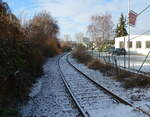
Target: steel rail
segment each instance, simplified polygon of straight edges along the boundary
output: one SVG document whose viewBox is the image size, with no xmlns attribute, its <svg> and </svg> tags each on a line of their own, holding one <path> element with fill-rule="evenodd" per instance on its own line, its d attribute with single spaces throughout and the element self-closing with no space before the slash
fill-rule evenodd
<svg viewBox="0 0 150 117">
<path fill-rule="evenodd" d="M 57 64 L 59 68 L 59 72 L 64 83 L 67 89 L 70 94 L 70 95 L 75 103 L 78 109 L 81 113 L 83 117 L 90 117 L 87 112 L 84 111 L 84 110 L 79 103 L 73 93 L 70 87 L 65 79 L 65 77 L 61 69 L 60 64 L 60 59 L 67 54 L 64 54 L 60 57 L 59 58 L 57 62 Z"/>
<path fill-rule="evenodd" d="M 84 76 L 89 80 L 94 83 L 94 84 L 105 92 L 112 97 L 117 101 L 119 101 L 119 102 L 129 106 L 133 108 L 138 111 L 142 112 L 143 113 L 149 117 L 150 117 L 150 114 L 139 107 L 137 107 L 128 102 L 122 98 L 118 96 L 112 92 L 108 90 L 108 89 L 101 85 L 96 81 L 94 80 L 90 77 L 81 71 L 76 67 L 69 61 L 69 55 L 71 54 L 68 54 L 66 58 L 66 60 L 70 66 L 71 66 L 78 72 Z"/>
</svg>

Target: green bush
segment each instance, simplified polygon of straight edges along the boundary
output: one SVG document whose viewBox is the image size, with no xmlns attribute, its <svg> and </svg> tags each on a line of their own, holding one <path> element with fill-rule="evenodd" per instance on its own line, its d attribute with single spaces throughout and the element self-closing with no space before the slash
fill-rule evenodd
<svg viewBox="0 0 150 117">
<path fill-rule="evenodd" d="M 36 77 L 42 74 L 42 66 L 44 62 L 44 60 L 43 56 L 39 53 L 37 49 L 28 45 L 23 42 L 25 41 L 20 42 L 20 40 L 15 46 L 15 48 L 10 47 L 9 45 L 9 41 L 5 40 L 0 40 L 0 63 L 0 83 L 2 83 L 0 89 L 0 101 L 1 99 L 0 107 L 2 107 L 5 105 L 13 105 L 18 102 L 15 101 L 21 102 L 27 95 L 29 91 L 32 86 L 32 85 L 36 80 L 35 76 Z"/>
<path fill-rule="evenodd" d="M 19 114 L 17 110 L 10 108 L 0 108 L 0 117 L 17 117 L 15 116 Z"/>
</svg>

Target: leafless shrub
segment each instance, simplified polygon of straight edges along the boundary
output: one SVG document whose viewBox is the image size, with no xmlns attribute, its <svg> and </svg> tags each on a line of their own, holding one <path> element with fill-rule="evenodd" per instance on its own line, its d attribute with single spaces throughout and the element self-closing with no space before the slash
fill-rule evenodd
<svg viewBox="0 0 150 117">
<path fill-rule="evenodd" d="M 82 45 L 78 45 L 74 51 L 72 53 L 73 57 L 75 58 L 80 62 L 86 64 L 93 59 L 92 58 L 91 56 L 88 52 L 86 48 Z"/>
<path fill-rule="evenodd" d="M 104 64 L 98 60 L 96 59 L 93 60 L 87 64 L 88 68 L 96 70 L 98 70 L 104 67 Z"/>
<path fill-rule="evenodd" d="M 114 79 L 121 82 L 125 88 L 130 88 L 141 87 L 145 87 L 150 86 L 150 79 L 147 77 L 142 75 L 138 75 L 134 73 L 132 73 L 128 71 L 121 70 L 118 75 L 114 77 Z"/>
<path fill-rule="evenodd" d="M 45 12 L 42 12 L 38 14 L 34 16 L 35 17 L 28 22 L 30 23 L 26 23 L 24 26 L 25 30 L 25 34 L 26 34 L 28 39 L 38 48 L 39 48 L 40 51 L 42 51 L 43 55 L 47 57 L 48 56 L 53 56 L 59 53 L 59 47 L 60 49 L 59 42 L 57 36 L 59 32 L 59 28 L 57 24 L 57 20 L 56 22 L 51 15 L 49 13 Z"/>
<path fill-rule="evenodd" d="M 126 81 L 124 80 L 130 77 L 134 75 L 132 74 L 131 73 L 127 71 L 122 70 L 113 78 L 119 81 Z"/>
<path fill-rule="evenodd" d="M 72 50 L 71 45 L 69 42 L 61 42 L 60 45 L 61 45 L 61 49 L 63 52 L 67 52 Z"/>
<path fill-rule="evenodd" d="M 115 68 L 110 65 L 106 64 L 105 64 L 99 60 L 95 59 L 93 59 L 93 60 L 89 62 L 87 66 L 88 66 L 88 68 L 96 70 L 100 70 L 100 72 L 107 76 L 110 76 L 115 75 L 114 69 Z"/>
</svg>

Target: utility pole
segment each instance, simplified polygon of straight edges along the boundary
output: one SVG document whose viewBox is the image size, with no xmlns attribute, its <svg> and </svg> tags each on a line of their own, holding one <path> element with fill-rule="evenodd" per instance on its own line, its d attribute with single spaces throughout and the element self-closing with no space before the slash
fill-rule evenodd
<svg viewBox="0 0 150 117">
<path fill-rule="evenodd" d="M 129 44 L 130 46 L 129 42 L 130 44 L 130 22 L 129 21 L 130 21 L 129 17 L 130 9 L 130 0 L 128 0 L 128 43 L 127 41 L 128 51 L 128 68 L 130 68 L 130 49 Z"/>
<path fill-rule="evenodd" d="M 126 55 L 124 53 L 124 68 L 126 68 L 126 56 L 125 58 Z M 126 38 L 124 35 L 124 48 L 125 50 L 126 46 L 125 42 L 126 43 L 125 39 L 126 41 L 125 37 Z"/>
</svg>

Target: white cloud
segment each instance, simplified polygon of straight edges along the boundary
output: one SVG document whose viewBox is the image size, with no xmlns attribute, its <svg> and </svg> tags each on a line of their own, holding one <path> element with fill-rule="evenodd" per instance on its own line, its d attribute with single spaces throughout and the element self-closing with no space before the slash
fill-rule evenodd
<svg viewBox="0 0 150 117">
<path fill-rule="evenodd" d="M 35 7 L 35 9 L 31 10 L 32 8 L 31 9 L 27 9 L 28 12 L 32 12 L 30 13 L 33 14 L 33 12 L 37 12 L 42 10 L 46 10 L 51 12 L 52 16 L 53 16 L 58 20 L 60 27 L 61 31 L 61 35 L 70 33 L 73 35 L 78 32 L 86 32 L 86 28 L 87 26 L 90 22 L 90 16 L 96 14 L 108 13 L 112 14 L 112 17 L 115 25 L 118 21 L 121 13 L 124 13 L 127 17 L 128 9 L 128 1 L 126 0 L 32 0 L 34 4 L 28 6 Z M 149 21 L 150 17 L 149 10 L 150 12 L 150 9 L 149 9 L 140 16 L 138 17 L 137 24 L 135 28 L 130 28 L 133 30 L 130 32 L 134 33 L 138 33 L 138 35 L 141 31 L 145 31 L 149 29 L 150 29 Z M 131 0 L 131 8 L 137 12 L 140 12 L 145 7 L 150 4 L 150 1 L 148 0 Z"/>
<path fill-rule="evenodd" d="M 86 32 L 86 28 L 89 23 L 91 15 L 96 14 L 103 12 L 110 11 L 114 9 L 115 9 L 115 7 L 110 5 L 110 4 L 106 6 L 103 6 L 104 1 L 102 0 L 99 2 L 96 1 L 98 0 L 75 0 L 77 1 L 69 0 L 63 0 L 60 2 L 52 0 L 48 0 L 42 1 L 44 0 L 38 0 L 39 3 L 42 9 L 46 10 L 51 12 L 53 16 L 57 17 L 60 23 L 60 26 L 65 28 L 62 29 L 66 29 L 62 33 L 75 32 L 73 33 L 82 31 Z M 59 20 L 59 19 L 63 19 L 64 20 Z M 73 30 L 75 31 L 72 31 Z"/>
</svg>

